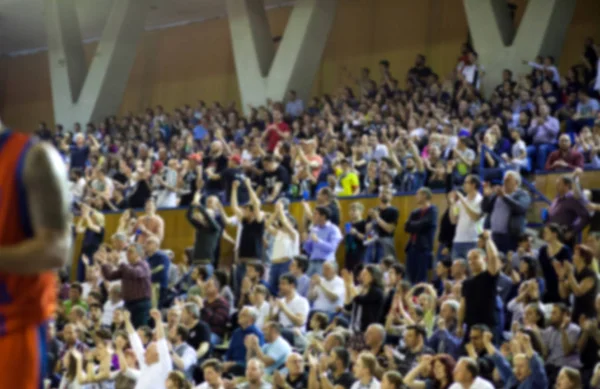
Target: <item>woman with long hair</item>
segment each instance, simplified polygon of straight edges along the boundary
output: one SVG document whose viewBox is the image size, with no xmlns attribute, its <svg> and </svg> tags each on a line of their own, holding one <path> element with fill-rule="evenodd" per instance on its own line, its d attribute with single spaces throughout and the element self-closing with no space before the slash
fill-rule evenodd
<svg viewBox="0 0 600 389">
<path fill-rule="evenodd" d="M 556 389 L 582 389 L 582 382 L 580 373 L 578 370 L 568 367 L 563 367 L 560 371 L 557 378 L 556 385 Z"/>
<path fill-rule="evenodd" d="M 566 261 L 571 263 L 572 254 L 568 246 L 563 243 L 563 232 L 561 227 L 555 223 L 550 223 L 544 227 L 543 234 L 543 238 L 546 244 L 540 248 L 538 259 L 546 284 L 546 291 L 541 299 L 545 303 L 556 303 L 562 301 L 559 292 L 559 273 L 561 273 L 562 264 Z"/>
<path fill-rule="evenodd" d="M 186 380 L 182 372 L 176 371 L 172 371 L 168 376 L 165 385 L 165 389 L 192 389 L 192 386 L 190 382 Z"/>
<path fill-rule="evenodd" d="M 559 290 L 562 298 L 568 299 L 572 293 L 574 297 L 573 301 L 572 318 L 574 322 L 579 323 L 588 318 L 595 318 L 596 314 L 595 305 L 596 293 L 598 281 L 597 273 L 592 270 L 593 253 L 591 249 L 584 245 L 577 245 L 574 250 L 573 261 L 573 265 L 567 262 L 563 264 L 564 271 L 562 279 L 564 280 L 561 284 Z"/>
<path fill-rule="evenodd" d="M 404 378 L 404 384 L 411 389 L 423 389 L 427 388 L 436 389 L 448 389 L 453 382 L 453 372 L 455 365 L 455 360 L 449 354 L 438 354 L 434 356 L 428 355 L 423 355 L 418 365 L 409 371 L 407 375 Z M 423 379 L 417 379 L 425 370 L 430 370 L 430 376 Z"/>
</svg>

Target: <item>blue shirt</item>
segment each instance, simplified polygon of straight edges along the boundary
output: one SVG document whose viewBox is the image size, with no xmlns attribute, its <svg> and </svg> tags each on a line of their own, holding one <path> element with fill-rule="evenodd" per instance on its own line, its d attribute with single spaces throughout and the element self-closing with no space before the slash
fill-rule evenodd
<svg viewBox="0 0 600 389">
<path fill-rule="evenodd" d="M 206 137 L 208 133 L 206 129 L 202 126 L 201 125 L 197 125 L 193 130 L 193 136 L 195 140 L 202 140 Z"/>
<path fill-rule="evenodd" d="M 246 362 L 246 348 L 244 344 L 244 340 L 247 335 L 256 335 L 258 338 L 260 347 L 264 344 L 264 338 L 262 333 L 255 325 L 251 325 L 245 329 L 238 327 L 233 333 L 227 350 L 224 356 L 224 360 L 238 363 L 239 364 L 245 366 Z"/>
<path fill-rule="evenodd" d="M 307 298 L 310 286 L 310 277 L 307 276 L 309 275 L 303 274 L 302 276 L 298 277 L 296 281 L 297 283 L 297 287 L 296 289 L 297 293 L 306 298 Z"/>
<path fill-rule="evenodd" d="M 265 368 L 265 374 L 272 375 L 275 371 L 284 366 L 285 363 L 288 356 L 292 351 L 292 349 L 288 342 L 280 335 L 275 341 L 271 343 L 267 343 L 262 346 L 262 353 L 274 360 L 274 362 L 272 365 Z"/>
<path fill-rule="evenodd" d="M 337 248 L 342 238 L 341 232 L 337 226 L 328 221 L 322 226 L 314 225 L 310 230 L 310 236 L 303 246 L 304 249 L 309 256 L 309 260 L 317 260 L 334 261 Z M 317 241 L 313 241 L 312 236 L 313 233 L 317 235 Z"/>
<path fill-rule="evenodd" d="M 162 290 L 168 288 L 168 272 L 169 274 L 170 261 L 168 257 L 163 251 L 158 251 L 148 258 L 147 261 L 151 269 L 152 273 L 151 278 L 151 282 L 154 284 L 159 283 Z M 155 269 L 162 265 L 162 269 L 155 272 Z"/>
<path fill-rule="evenodd" d="M 90 151 L 88 146 L 79 147 L 74 145 L 70 147 L 70 168 L 77 168 L 83 170 L 85 169 L 88 158 Z"/>
</svg>

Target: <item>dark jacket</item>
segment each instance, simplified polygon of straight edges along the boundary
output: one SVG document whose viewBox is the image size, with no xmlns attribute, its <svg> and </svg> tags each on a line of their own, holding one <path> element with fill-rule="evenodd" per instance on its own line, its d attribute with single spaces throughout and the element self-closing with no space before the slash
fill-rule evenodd
<svg viewBox="0 0 600 389">
<path fill-rule="evenodd" d="M 195 238 L 192 262 L 195 260 L 210 260 L 214 262 L 215 251 L 221 235 L 221 226 L 214 218 L 209 215 L 205 207 L 200 205 L 196 206 L 193 205 L 188 208 L 187 215 L 188 221 L 192 224 L 195 229 Z M 202 224 L 193 218 L 193 213 L 195 209 L 199 210 L 206 220 L 206 224 Z"/>
<path fill-rule="evenodd" d="M 437 227 L 438 211 L 436 206 L 432 205 L 424 211 L 420 208 L 411 212 L 405 224 L 405 232 L 409 233 L 409 237 L 406 249 L 414 247 L 424 252 L 431 253 L 433 249 L 435 234 Z"/>
<path fill-rule="evenodd" d="M 517 237 L 521 235 L 525 232 L 526 222 L 526 214 L 531 202 L 531 197 L 524 189 L 517 189 L 513 194 L 504 196 L 500 201 L 505 201 L 511 211 L 509 222 L 508 231 L 509 235 Z M 498 196 L 495 194 L 490 196 L 485 196 L 482 202 L 482 211 L 486 214 L 485 227 L 489 229 L 491 216 Z"/>
</svg>

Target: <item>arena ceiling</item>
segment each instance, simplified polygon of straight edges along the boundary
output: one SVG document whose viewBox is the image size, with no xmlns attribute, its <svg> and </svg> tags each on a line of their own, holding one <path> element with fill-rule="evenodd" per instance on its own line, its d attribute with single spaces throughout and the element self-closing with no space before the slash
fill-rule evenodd
<svg viewBox="0 0 600 389">
<path fill-rule="evenodd" d="M 46 49 L 46 36 L 44 15 L 46 0 L 0 0 L 0 55 L 17 55 Z M 155 0 L 155 4 L 149 13 L 146 24 L 146 29 L 153 29 L 174 26 L 181 23 L 194 22 L 226 16 L 225 0 Z M 76 0 L 83 40 L 93 40 L 100 36 L 112 4 L 114 0 Z M 291 5 L 294 1 L 286 0 L 264 0 L 266 8 Z"/>
</svg>

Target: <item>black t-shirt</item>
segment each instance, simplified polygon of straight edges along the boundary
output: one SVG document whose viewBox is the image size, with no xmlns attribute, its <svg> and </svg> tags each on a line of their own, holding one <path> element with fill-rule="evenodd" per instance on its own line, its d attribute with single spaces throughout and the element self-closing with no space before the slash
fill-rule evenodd
<svg viewBox="0 0 600 389">
<path fill-rule="evenodd" d="M 203 163 L 206 169 L 213 168 L 214 170 L 214 174 L 222 174 L 227 167 L 228 161 L 226 156 L 222 155 L 216 157 L 211 157 L 209 156 L 205 158 Z M 222 178 L 217 180 L 212 180 L 207 178 L 205 184 L 205 188 L 211 190 L 223 190 Z"/>
<path fill-rule="evenodd" d="M 350 389 L 356 380 L 352 373 L 351 373 L 347 371 L 343 373 L 336 379 L 331 373 L 329 376 L 330 381 L 332 382 L 334 387 L 339 385 L 346 389 Z"/>
<path fill-rule="evenodd" d="M 337 225 L 335 226 L 339 226 L 340 220 L 340 213 L 339 208 L 336 202 L 334 201 L 333 201 L 327 205 L 328 210 L 329 208 L 330 214 L 330 219 L 331 223 Z"/>
<path fill-rule="evenodd" d="M 226 194 L 226 200 L 228 203 L 231 199 L 231 196 L 233 184 L 236 180 L 240 182 L 237 192 L 238 204 L 242 205 L 246 204 L 249 200 L 249 194 L 246 186 L 243 181 L 245 177 L 246 177 L 241 168 L 228 168 L 221 174 L 224 187 Z"/>
<path fill-rule="evenodd" d="M 586 293 L 580 296 L 575 296 L 572 314 L 572 320 L 578 324 L 581 315 L 585 315 L 588 319 L 595 318 L 596 314 L 595 307 L 595 302 L 597 287 L 597 276 L 593 270 L 587 267 L 580 272 L 575 274 L 575 278 L 579 284 L 586 278 L 591 278 L 594 283 L 592 288 Z"/>
<path fill-rule="evenodd" d="M 141 180 L 136 183 L 134 187 L 130 193 L 128 199 L 129 207 L 134 209 L 143 208 L 148 200 L 150 199 L 151 195 L 151 190 L 146 180 Z"/>
<path fill-rule="evenodd" d="M 353 235 L 347 233 L 346 238 L 346 251 L 347 255 L 356 256 L 361 256 L 365 248 L 364 241 Z M 354 229 L 360 234 L 365 235 L 366 233 L 366 228 L 367 224 L 366 220 L 361 220 L 351 224 Z"/>
<path fill-rule="evenodd" d="M 192 202 L 196 192 L 197 186 L 197 173 L 194 171 L 188 171 L 183 178 L 183 182 L 184 188 L 185 193 L 181 195 L 179 207 L 189 206 Z"/>
<path fill-rule="evenodd" d="M 394 206 L 390 206 L 379 210 L 381 219 L 387 223 L 396 226 L 398 222 L 399 216 L 399 212 Z M 390 233 L 386 231 L 382 228 L 375 222 L 375 230 L 379 237 L 393 237 L 394 235 L 395 229 Z"/>
<path fill-rule="evenodd" d="M 239 247 L 239 258 L 249 258 L 262 260 L 263 256 L 263 250 L 264 220 L 260 222 L 256 221 L 248 222 L 242 219 L 242 228 Z"/>
<path fill-rule="evenodd" d="M 275 187 L 276 183 L 281 182 L 282 186 L 279 194 L 286 194 L 289 188 L 290 181 L 290 177 L 287 171 L 283 166 L 279 165 L 273 172 L 264 171 L 261 180 L 261 185 L 264 189 L 268 197 L 272 194 Z"/>
<path fill-rule="evenodd" d="M 197 351 L 201 344 L 205 342 L 210 343 L 210 329 L 208 325 L 203 321 L 199 320 L 197 324 L 191 329 L 190 329 L 188 338 L 187 343 Z"/>
<path fill-rule="evenodd" d="M 491 275 L 488 271 L 484 271 L 479 274 L 468 279 L 463 282 L 462 291 L 462 295 L 465 299 L 466 305 L 466 309 L 464 322 L 469 326 L 477 324 L 484 324 L 491 328 L 494 328 L 496 321 L 495 315 L 496 307 L 497 287 L 498 275 Z"/>
<path fill-rule="evenodd" d="M 304 373 L 299 376 L 296 380 L 292 381 L 290 375 L 288 374 L 286 378 L 286 382 L 291 388 L 296 389 L 304 389 L 308 387 L 308 377 L 306 373 Z"/>
</svg>

